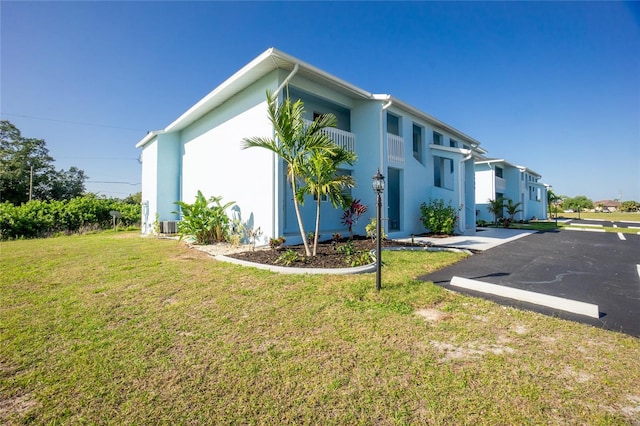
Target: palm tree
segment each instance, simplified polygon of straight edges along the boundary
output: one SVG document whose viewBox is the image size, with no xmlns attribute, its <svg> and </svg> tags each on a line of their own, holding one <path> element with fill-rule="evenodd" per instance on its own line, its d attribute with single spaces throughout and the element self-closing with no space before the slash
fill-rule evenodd
<svg viewBox="0 0 640 426">
<path fill-rule="evenodd" d="M 502 197 L 498 197 L 498 198 L 494 200 L 490 199 L 488 200 L 488 204 L 487 208 L 489 212 L 493 214 L 494 218 L 494 223 L 497 223 L 497 219 L 499 215 L 502 215 L 505 206 L 504 205 L 504 198 Z"/>
<path fill-rule="evenodd" d="M 516 214 L 521 212 L 523 211 L 520 207 L 522 203 L 518 202 L 514 204 L 512 199 L 507 199 L 507 203 L 505 206 L 508 215 L 509 213 L 509 221 L 513 221 Z"/>
<path fill-rule="evenodd" d="M 311 194 L 315 197 L 316 203 L 316 220 L 312 255 L 316 256 L 319 235 L 321 204 L 322 199 L 326 196 L 335 208 L 339 207 L 343 208 L 351 202 L 351 197 L 343 192 L 343 188 L 352 188 L 355 184 L 353 177 L 349 175 L 342 175 L 338 174 L 338 167 L 344 163 L 351 165 L 356 161 L 356 154 L 337 146 L 333 152 L 329 153 L 317 150 L 314 150 L 303 167 L 303 174 L 306 185 L 300 188 L 297 195 L 298 201 L 302 204 L 305 194 Z"/>
<path fill-rule="evenodd" d="M 286 175 L 290 183 L 294 195 L 298 193 L 297 182 L 303 175 L 303 166 L 313 151 L 333 153 L 337 146 L 326 132 L 321 131 L 324 127 L 336 127 L 336 118 L 331 114 L 323 115 L 307 126 L 303 118 L 304 106 L 301 100 L 293 102 L 287 97 L 279 106 L 277 102 L 277 96 L 267 90 L 268 115 L 275 132 L 275 138 L 261 137 L 254 137 L 244 138 L 242 142 L 242 149 L 258 147 L 270 150 L 283 159 L 287 165 Z M 310 256 L 311 252 L 305 236 L 304 227 L 297 196 L 294 196 L 294 207 L 306 255 Z"/>
</svg>

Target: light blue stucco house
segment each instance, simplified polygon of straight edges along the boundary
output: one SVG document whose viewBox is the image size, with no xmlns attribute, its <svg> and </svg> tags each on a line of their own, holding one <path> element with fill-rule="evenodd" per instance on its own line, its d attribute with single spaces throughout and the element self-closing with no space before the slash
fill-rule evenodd
<svg viewBox="0 0 640 426">
<path fill-rule="evenodd" d="M 488 209 L 490 199 L 495 200 L 501 197 L 512 200 L 514 204 L 520 202 L 521 212 L 515 215 L 515 220 L 529 220 L 533 219 L 544 220 L 548 219 L 548 200 L 547 196 L 548 186 L 540 181 L 541 175 L 526 167 L 512 164 L 502 159 L 492 159 L 484 158 L 475 161 L 475 175 L 476 187 L 475 191 L 477 219 L 491 222 L 495 219 Z M 498 218 L 506 216 L 506 211 L 503 212 Z"/>
<path fill-rule="evenodd" d="M 223 202 L 234 201 L 236 205 L 234 213 L 254 228 L 260 227 L 263 233 L 261 244 L 271 237 L 285 236 L 290 243 L 300 242 L 290 187 L 285 177 L 285 165 L 272 153 L 263 149 L 241 149 L 242 138 L 254 136 L 273 137 L 274 132 L 267 115 L 266 90 L 272 90 L 282 100 L 286 95 L 303 101 L 308 121 L 318 114 L 333 113 L 338 118 L 337 129 L 327 129 L 337 143 L 354 151 L 359 160 L 342 171 L 355 177 L 357 187 L 351 189 L 351 195 L 370 208 L 354 229 L 357 234 L 365 234 L 364 227 L 375 214 L 375 196 L 370 183 L 378 168 L 384 174 L 386 186 L 383 196 L 384 228 L 391 238 L 426 232 L 419 219 L 419 205 L 432 199 L 441 199 L 455 207 L 458 213 L 457 234 L 475 233 L 475 161 L 485 154 L 479 142 L 447 124 L 390 95 L 373 94 L 271 47 L 238 71 L 162 130 L 150 132 L 136 144 L 142 151 L 143 234 L 153 232 L 153 225 L 157 218 L 160 222 L 177 220 L 175 201 L 193 202 L 199 189 L 206 196 L 223 196 Z M 327 202 L 323 204 L 321 235 L 328 239 L 333 232 L 347 232 L 341 221 L 342 212 Z M 303 207 L 305 229 L 313 231 L 315 204 L 310 198 Z"/>
</svg>

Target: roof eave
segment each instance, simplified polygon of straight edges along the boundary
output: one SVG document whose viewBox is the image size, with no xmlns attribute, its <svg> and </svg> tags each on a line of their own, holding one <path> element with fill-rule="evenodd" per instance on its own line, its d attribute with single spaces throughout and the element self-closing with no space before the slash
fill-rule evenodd
<svg viewBox="0 0 640 426">
<path fill-rule="evenodd" d="M 145 146 L 147 144 L 157 136 L 157 135 L 165 133 L 165 131 L 163 130 L 156 130 L 154 131 L 150 131 L 137 143 L 135 147 L 138 148 Z"/>
<path fill-rule="evenodd" d="M 486 153 L 485 149 L 479 148 L 480 142 L 455 128 L 428 114 L 412 106 L 389 94 L 374 94 L 373 99 L 384 101 L 391 101 L 393 106 L 396 106 L 426 120 L 426 121 L 439 128 L 446 131 L 456 137 L 464 140 L 472 145 L 474 149 L 481 153 Z"/>
</svg>

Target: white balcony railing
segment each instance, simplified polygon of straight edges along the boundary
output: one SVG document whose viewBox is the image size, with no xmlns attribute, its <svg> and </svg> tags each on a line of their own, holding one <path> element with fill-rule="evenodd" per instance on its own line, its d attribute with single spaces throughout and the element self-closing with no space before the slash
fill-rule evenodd
<svg viewBox="0 0 640 426">
<path fill-rule="evenodd" d="M 356 148 L 356 139 L 355 134 L 350 132 L 335 128 L 327 127 L 322 130 L 327 133 L 337 145 L 348 151 L 355 152 Z M 306 119 L 304 121 L 307 126 L 310 125 L 311 121 Z"/>
<path fill-rule="evenodd" d="M 402 136 L 395 135 L 387 132 L 387 144 L 388 160 L 395 163 L 404 164 L 405 160 L 404 151 L 404 140 Z"/>
</svg>

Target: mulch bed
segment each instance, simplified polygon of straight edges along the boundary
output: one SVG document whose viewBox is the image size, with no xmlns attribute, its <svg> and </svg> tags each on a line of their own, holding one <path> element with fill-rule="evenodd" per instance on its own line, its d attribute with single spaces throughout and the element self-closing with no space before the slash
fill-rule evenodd
<svg viewBox="0 0 640 426">
<path fill-rule="evenodd" d="M 299 255 L 300 260 L 289 265 L 290 267 L 307 268 L 341 268 L 350 267 L 346 260 L 347 255 L 338 252 L 337 248 L 343 245 L 347 244 L 347 239 L 342 239 L 335 243 L 331 240 L 318 243 L 317 252 L 316 256 L 306 257 L 303 245 L 285 246 L 277 250 L 262 249 L 226 255 L 230 257 L 255 263 L 283 266 L 286 266 L 281 263 L 276 263 L 276 260 L 288 250 L 292 250 Z M 355 251 L 368 251 L 375 250 L 376 246 L 375 241 L 361 236 L 354 236 L 352 241 Z M 410 243 L 403 243 L 391 240 L 382 240 L 382 247 L 403 247 L 410 246 Z M 415 246 L 424 246 L 424 244 L 412 244 Z"/>
</svg>

